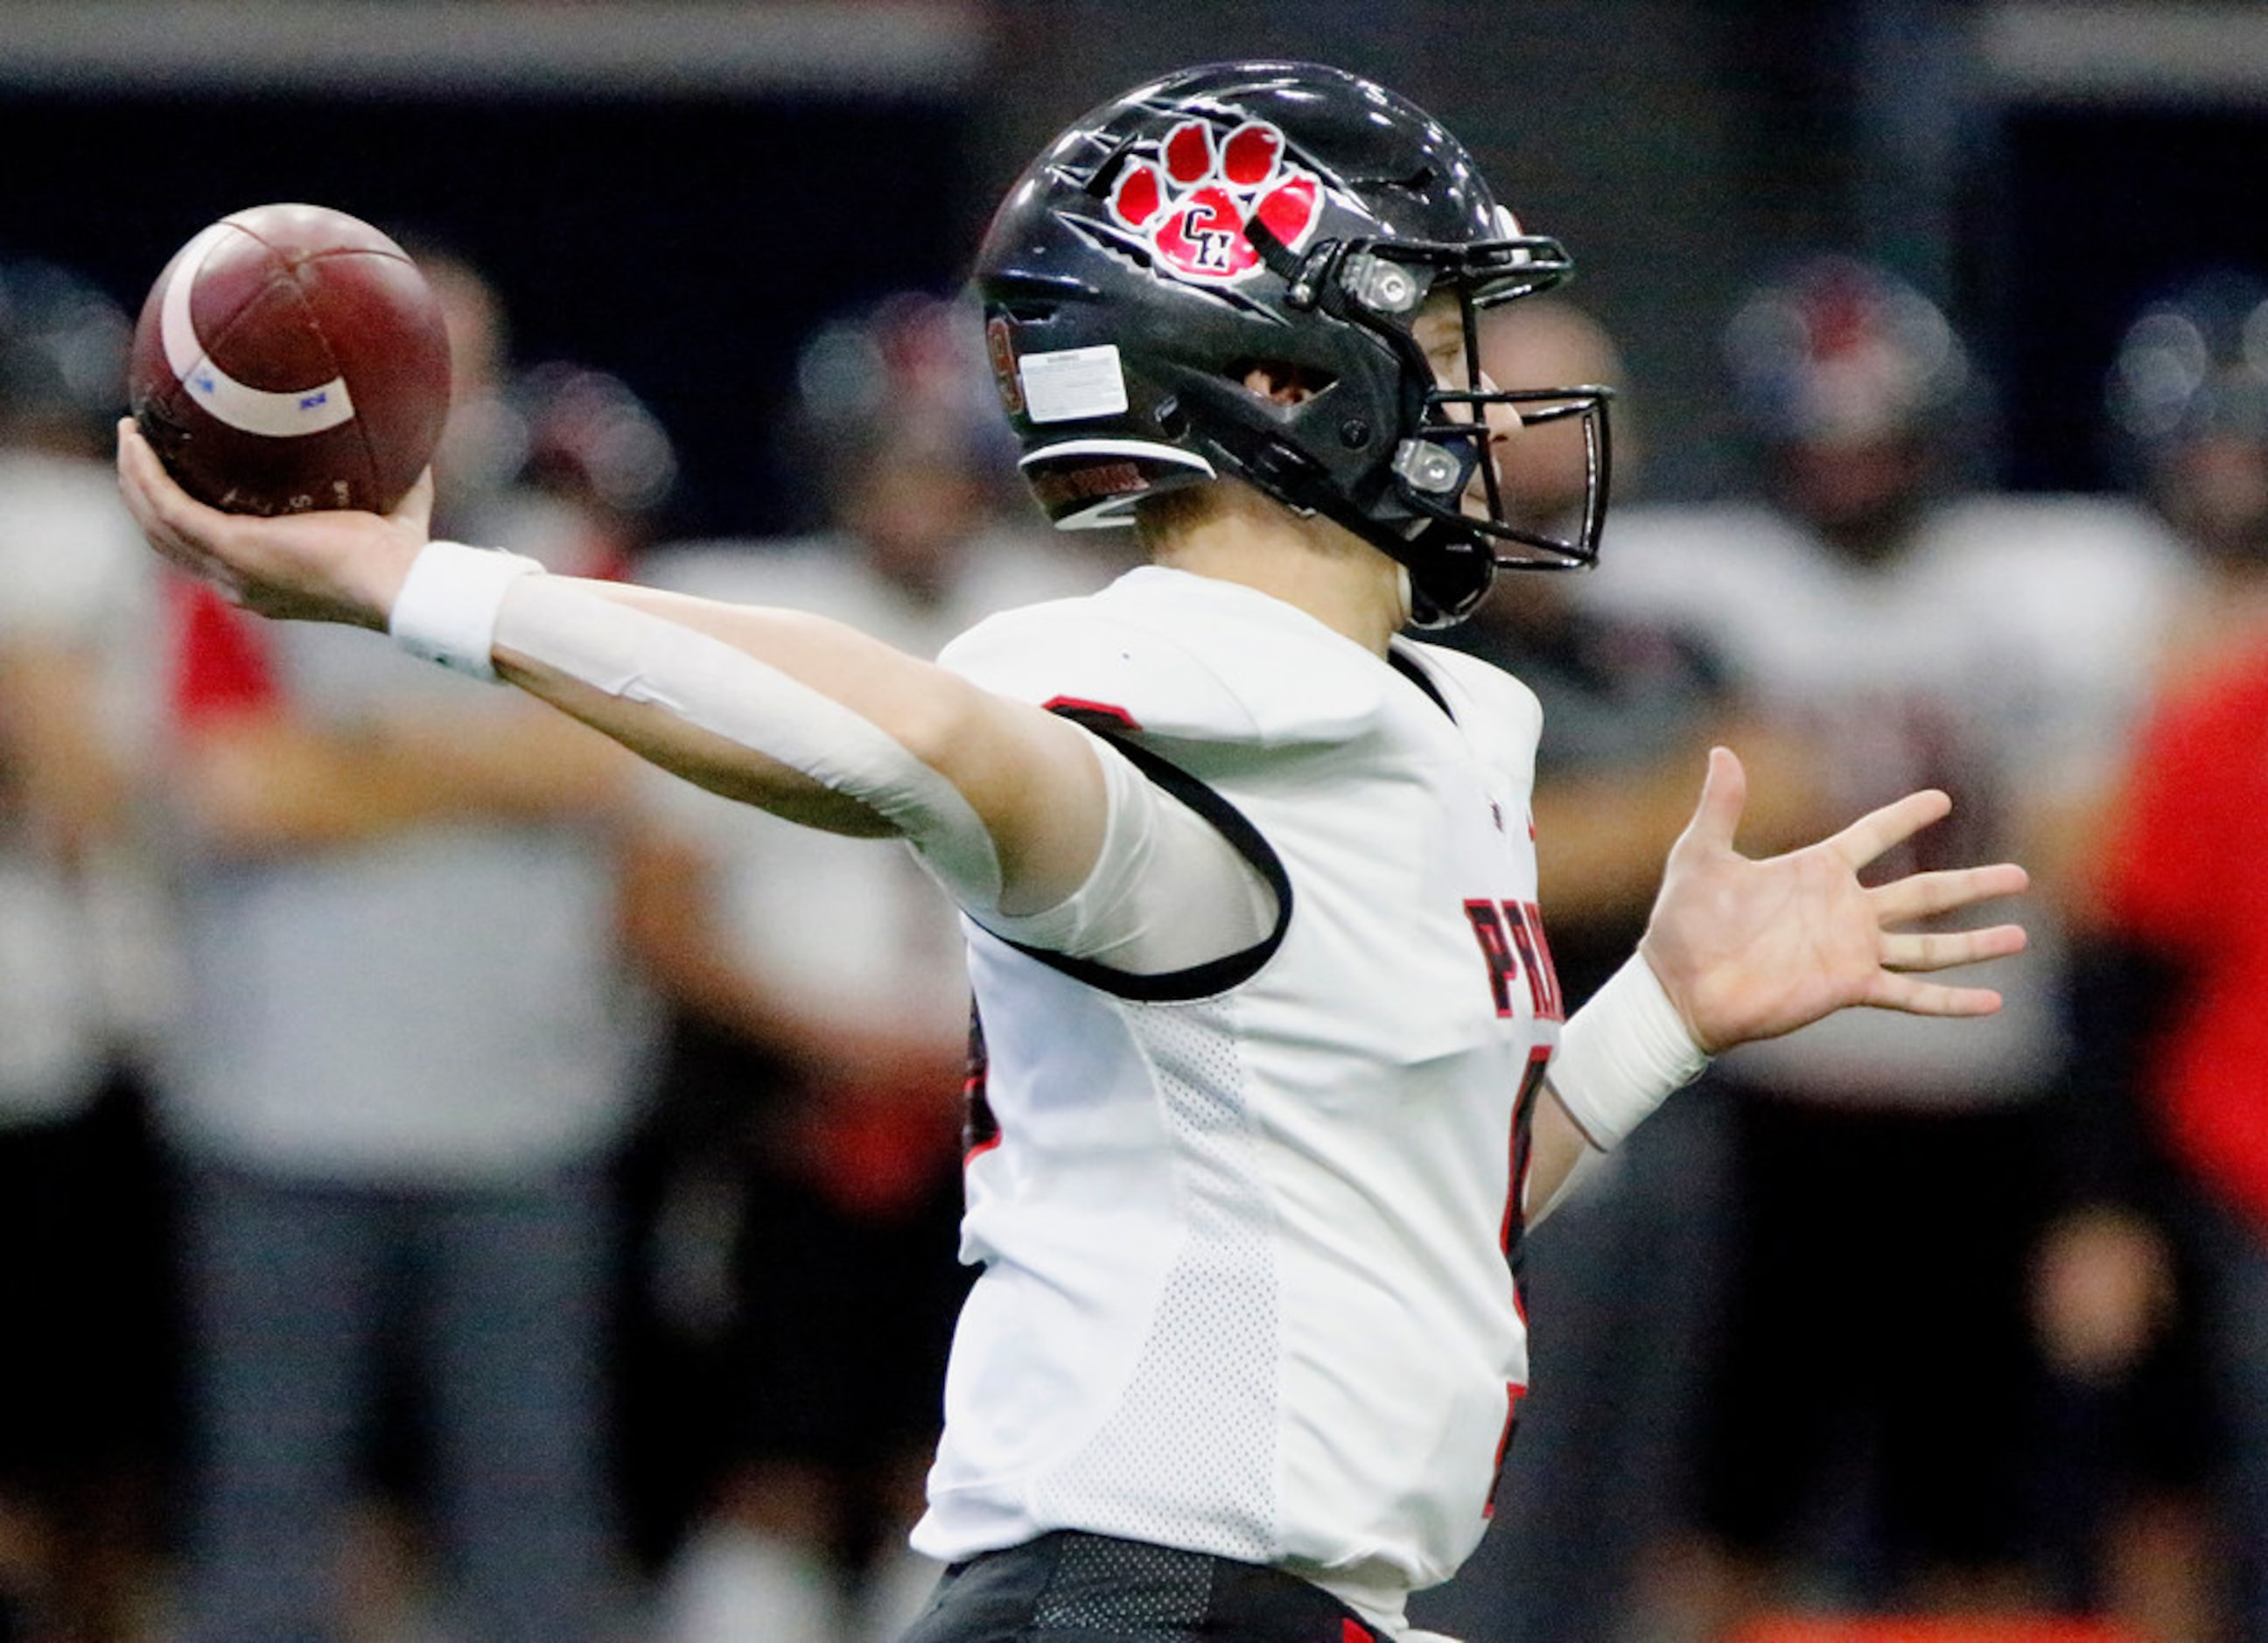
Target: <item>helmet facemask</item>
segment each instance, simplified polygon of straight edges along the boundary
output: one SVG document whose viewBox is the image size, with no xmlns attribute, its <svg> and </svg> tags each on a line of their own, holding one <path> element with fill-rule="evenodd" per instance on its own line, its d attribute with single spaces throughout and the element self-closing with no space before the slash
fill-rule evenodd
<svg viewBox="0 0 2268 1643">
<path fill-rule="evenodd" d="M 1371 500 L 1358 532 L 1411 568 L 1419 626 L 1447 625 L 1469 613 L 1498 570 L 1577 571 L 1594 564 L 1610 475 L 1610 446 L 1606 405 L 1613 391 L 1598 384 L 1507 388 L 1489 381 L 1481 362 L 1481 310 L 1556 285 L 1572 266 L 1557 241 L 1536 237 L 1514 236 L 1468 245 L 1379 241 L 1354 244 L 1333 254 L 1322 278 L 1336 284 L 1341 299 L 1317 306 L 1378 333 L 1403 357 L 1405 374 L 1423 387 L 1420 413 L 1397 443 L 1388 468 L 1391 490 Z M 1584 433 L 1586 478 L 1584 503 L 1572 530 L 1562 534 L 1523 522 L 1492 454 L 1498 431 L 1489 413 L 1506 408 L 1523 424 L 1578 418 Z M 1440 371 L 1414 328 L 1436 293 L 1454 298 L 1458 348 L 1453 369 Z"/>
<path fill-rule="evenodd" d="M 1414 624 L 1425 628 L 1450 625 L 1471 612 L 1499 569 L 1565 571 L 1594 564 L 1610 474 L 1607 387 L 1594 385 L 1506 389 L 1487 380 L 1480 358 L 1480 311 L 1549 288 L 1565 277 L 1572 266 L 1557 240 L 1520 234 L 1463 244 L 1372 239 L 1325 243 L 1294 259 L 1256 218 L 1246 229 L 1270 272 L 1285 280 L 1287 307 L 1364 329 L 1392 352 L 1411 411 L 1403 416 L 1390 456 L 1348 491 L 1334 493 L 1257 481 L 1280 501 L 1332 518 L 1405 565 L 1411 574 Z M 1491 411 L 1501 406 L 1524 424 L 1580 417 L 1585 439 L 1587 480 L 1583 506 L 1572 531 L 1563 535 L 1522 521 L 1493 458 Z M 1454 298 L 1458 343 L 1456 361 L 1444 371 L 1416 332 L 1429 303 L 1440 296 Z"/>
</svg>

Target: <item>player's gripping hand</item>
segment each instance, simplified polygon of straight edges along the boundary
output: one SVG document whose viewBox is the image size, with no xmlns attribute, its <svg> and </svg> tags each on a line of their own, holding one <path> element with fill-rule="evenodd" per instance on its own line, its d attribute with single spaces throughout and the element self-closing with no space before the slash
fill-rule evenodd
<svg viewBox="0 0 2268 1643">
<path fill-rule="evenodd" d="M 217 587 L 231 602 L 267 616 L 344 623 L 383 630 L 411 562 L 427 540 L 432 494 L 431 474 L 423 475 L 390 516 L 354 511 L 325 511 L 269 518 L 225 513 L 199 503 L 174 483 L 130 417 L 120 423 L 118 463 L 121 489 L 128 508 L 153 549 L 184 570 Z"/>
<path fill-rule="evenodd" d="M 1869 888 L 1857 876 L 1863 866 L 1950 812 L 1951 800 L 1940 791 L 1918 792 L 1868 814 L 1826 840 L 1761 861 L 1740 856 L 1732 844 L 1746 797 L 1746 773 L 1733 753 L 1715 748 L 1696 814 L 1669 854 L 1662 886 L 1639 947 L 1701 1049 L 1714 1054 L 1741 1043 L 1785 1034 L 1847 1006 L 1865 1005 L 1935 1016 L 1976 1016 L 1997 1011 L 2000 996 L 1989 989 L 1922 981 L 1916 975 L 2014 954 L 2026 945 L 2023 929 L 2008 924 L 1954 932 L 1920 932 L 1900 927 L 2025 889 L 2029 875 L 2014 863 L 1918 873 Z"/>
</svg>

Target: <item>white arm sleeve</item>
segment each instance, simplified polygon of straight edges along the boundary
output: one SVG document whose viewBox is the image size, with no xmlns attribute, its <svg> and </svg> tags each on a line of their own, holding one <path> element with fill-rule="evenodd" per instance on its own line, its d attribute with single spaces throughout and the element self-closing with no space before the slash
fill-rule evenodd
<svg viewBox="0 0 2268 1643">
<path fill-rule="evenodd" d="M 685 723 L 761 754 L 865 804 L 896 827 L 960 904 L 976 914 L 997 909 L 1002 889 L 1001 869 L 989 831 L 957 787 L 873 723 L 836 701 L 722 640 L 559 579 L 527 576 L 510 587 L 495 625 L 495 643 L 616 698 L 656 705 Z"/>
<path fill-rule="evenodd" d="M 522 577 L 542 574 L 543 565 L 528 556 L 435 539 L 427 542 L 414 560 L 388 616 L 387 631 L 395 643 L 413 655 L 487 682 L 497 682 L 491 654 L 502 605 L 512 585 Z"/>
<path fill-rule="evenodd" d="M 960 906 L 1002 937 L 1136 974 L 1170 973 L 1248 950 L 1267 936 L 1278 916 L 1275 893 L 1254 866 L 1211 824 L 1151 782 L 1101 738 L 1087 737 L 1105 777 L 1108 817 L 1103 844 L 1085 883 L 1060 904 L 1034 915 L 1000 914 L 1001 871 L 989 831 L 958 789 L 869 719 L 725 641 L 560 579 L 526 575 L 502 591 L 493 642 L 616 698 L 652 704 L 688 724 L 773 759 L 870 807 L 899 829 L 924 866 Z"/>
</svg>

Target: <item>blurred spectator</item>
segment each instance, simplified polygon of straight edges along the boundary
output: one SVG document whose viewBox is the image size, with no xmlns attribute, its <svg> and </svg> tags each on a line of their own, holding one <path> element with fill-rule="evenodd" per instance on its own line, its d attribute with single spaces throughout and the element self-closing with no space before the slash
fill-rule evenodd
<svg viewBox="0 0 2268 1643">
<path fill-rule="evenodd" d="M 144 1073 L 152 1035 L 164 1021 L 167 976 L 165 910 L 129 775 L 147 754 L 156 699 L 154 578 L 117 494 L 107 453 L 122 397 L 129 321 L 114 303 L 73 273 L 36 261 L 0 262 L 0 1637 L 124 1637 L 136 1598 L 134 1506 L 151 1507 L 166 1391 L 158 1210 L 144 1146 Z"/>
<path fill-rule="evenodd" d="M 2160 1204 L 2157 1220 L 2201 1271 L 2186 1295 L 2169 1280 L 2182 1270 L 2127 1197 L 2111 1197 L 2100 1270 L 2135 1274 L 2074 1316 L 2095 1323 L 2103 1373 L 2129 1373 L 2139 1418 L 2166 1418 L 2147 1345 L 2169 1321 L 2195 1323 L 2211 1375 L 2218 1422 L 2208 1439 L 2221 1489 L 2222 1523 L 2240 1574 L 2229 1636 L 2268 1639 L 2268 939 L 2256 857 L 2268 815 L 2268 281 L 2220 272 L 2191 281 L 2146 308 L 2127 332 L 2110 376 L 2110 409 L 2135 483 L 2198 564 L 2202 579 L 2171 630 L 2178 638 L 2098 861 L 2102 932 L 2116 945 L 2117 989 L 2097 994 L 2098 1011 L 2137 1042 L 2118 1064 L 2138 1084 L 2155 1140 L 2175 1159 L 2189 1192 Z M 2163 1525 L 2191 1475 L 2196 1432 L 2176 1426 L 2170 1455 L 2154 1426 L 2129 1483 L 2158 1506 L 2144 1523 Z M 2174 1588 L 2176 1635 L 2210 1636 L 2212 1601 Z"/>
<path fill-rule="evenodd" d="M 638 1088 L 638 1010 L 617 963 L 615 854 L 623 765 L 600 738 L 512 696 L 411 662 L 363 633 L 270 629 L 184 586 L 177 589 L 176 761 L 167 780 L 179 806 L 193 999 L 167 1116 L 185 1183 L 195 1466 L 182 1636 L 211 1643 L 275 1643 L 385 1632 L 401 1594 L 342 1558 L 383 1542 L 348 1531 L 373 1483 L 420 1490 L 429 1508 L 447 1634 L 466 1643 L 567 1643 L 605 1635 L 618 1578 L 607 1482 L 601 1367 L 615 1241 L 607 1169 Z M 603 571 L 615 556 L 619 526 L 512 482 L 522 459 L 497 460 L 493 438 L 507 401 L 494 298 L 470 269 L 428 250 L 420 254 L 449 314 L 457 401 L 438 460 L 438 523 L 582 572 Z"/>
<path fill-rule="evenodd" d="M 2048 1206 L 2047 1106 L 2066 1069 L 2058 1006 L 2063 946 L 2054 917 L 2075 825 L 2098 798 L 2144 684 L 2175 564 L 2117 504 L 1959 493 L 1987 453 L 1983 389 L 1960 342 L 1936 306 L 1889 274 L 1845 258 L 1818 258 L 1755 292 L 1729 325 L 1726 347 L 1740 409 L 1765 467 L 1756 500 L 1622 512 L 1610 536 L 1611 568 L 1583 588 L 1601 610 L 1691 625 L 1718 646 L 1749 703 L 1802 748 L 1823 819 L 1925 785 L 1948 790 L 1956 808 L 1889 870 L 2012 857 L 2032 866 L 2045 903 L 2027 913 L 2031 950 L 1994 973 L 2007 1006 L 1971 1033 L 1864 1011 L 1726 1057 L 1716 1075 L 1734 1114 L 1727 1303 L 1699 1442 L 1695 1538 L 1667 1564 L 1672 1631 L 1715 1636 L 1758 1608 L 1791 1598 L 1949 1610 L 1999 1607 L 2042 1596 L 2029 1488 L 2038 1367 L 2026 1330 L 2029 1260 Z"/>
<path fill-rule="evenodd" d="M 1639 1552 L 1669 1527 L 1706 1293 L 1693 1242 L 1706 1228 L 1718 1124 L 1705 1100 L 1690 1094 L 1671 1103 L 1584 1185 L 1525 1246 L 1532 1378 L 1487 1542 L 1449 1588 L 1418 1602 L 1420 1623 L 1506 1643 L 1580 1643 L 1616 1636 Z M 1572 1010 L 1616 969 L 1642 933 L 1668 847 L 1685 823 L 1709 747 L 1721 741 L 1739 748 L 1749 773 L 1749 849 L 1773 837 L 1781 776 L 1763 726 L 1739 727 L 1721 667 L 1698 639 L 1666 625 L 1602 614 L 1578 603 L 1566 577 L 1542 573 L 1503 578 L 1474 616 L 1440 637 L 1509 670 L 1536 691 L 1544 709 L 1534 802 L 1543 903 L 1555 961 Z M 1485 316 L 1482 366 L 1498 386 L 1597 382 L 1624 391 L 1624 370 L 1610 337 L 1586 312 L 1560 298 L 1535 298 Z M 1528 524 L 1565 534 L 1587 493 L 1585 430 L 1572 418 L 1532 424 L 1500 455 L 1506 485 Z M 1638 463 L 1633 417 L 1627 399 L 1615 407 L 1613 458 L 1616 493 L 1626 493 Z M 1613 576 L 1615 529 L 1609 520 L 1599 575 Z"/>
<path fill-rule="evenodd" d="M 679 1135 L 650 1261 L 660 1320 L 710 1370 L 713 1402 L 686 1432 L 710 1462 L 696 1523 L 667 1575 L 660 1624 L 664 1643 L 824 1643 L 895 1638 L 939 1573 L 904 1549 L 941 1418 L 943 1364 L 966 1280 L 954 1258 L 961 1205 L 959 1101 L 969 1012 L 957 916 L 902 847 L 815 833 L 657 777 L 652 834 L 630 906 L 638 946 L 680 1013 L 661 1110 Z M 904 293 L 818 332 L 800 355 L 795 466 L 820 483 L 828 521 L 815 535 L 783 543 L 701 543 L 657 554 L 643 579 L 683 592 L 821 613 L 924 657 L 990 611 L 1092 589 L 1101 568 L 1021 526 L 1022 502 L 972 314 L 936 298 Z"/>
<path fill-rule="evenodd" d="M 497 295 L 481 274 L 442 247 L 426 246 L 411 234 L 405 240 L 442 300 L 452 346 L 453 408 L 437 460 L 437 529 L 541 558 L 548 564 L 591 575 L 622 575 L 650 540 L 673 493 L 679 470 L 670 436 L 636 393 L 616 377 L 587 365 L 550 360 L 517 370 L 510 362 L 508 329 Z"/>
</svg>

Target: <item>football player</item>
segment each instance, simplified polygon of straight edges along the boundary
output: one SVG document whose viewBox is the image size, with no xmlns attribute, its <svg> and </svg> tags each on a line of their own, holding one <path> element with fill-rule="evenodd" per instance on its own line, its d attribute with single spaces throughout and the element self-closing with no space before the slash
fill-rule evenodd
<svg viewBox="0 0 2268 1643">
<path fill-rule="evenodd" d="M 2259 728 L 2268 682 L 2268 282 L 2257 271 L 2222 267 L 2193 274 L 2149 300 L 2123 334 L 2106 386 L 2111 452 L 2129 485 L 2149 503 L 2198 571 L 2166 630 L 2176 635 L 2097 851 L 2095 935 L 2107 942 L 2093 997 L 2078 999 L 2091 1070 L 2113 1068 L 2088 1132 L 2093 1199 L 2058 1227 L 2043 1313 L 2057 1364 L 2097 1396 L 2110 1529 L 2124 1543 L 2104 1560 L 2107 1592 L 2134 1617 L 2227 1614 L 2230 1636 L 2268 1637 L 2268 1375 L 2257 1334 L 2268 1296 L 2268 1149 L 2254 1119 L 2261 1109 L 2259 983 L 2268 968 L 2252 875 L 2215 886 L 2213 864 L 2242 860 L 2261 833 Z"/>
<path fill-rule="evenodd" d="M 1581 387 L 1498 392 L 1476 363 L 1476 311 L 1557 284 L 1569 259 L 1498 206 L 1468 151 L 1427 114 L 1378 85 L 1315 65 L 1240 63 L 1177 72 L 1115 99 L 1066 129 L 1006 196 L 976 260 L 993 362 L 1033 488 L 1058 526 L 1133 525 L 1151 559 L 1101 593 L 988 620 L 929 665 L 816 618 L 547 576 L 492 552 L 426 539 L 422 491 L 390 518 L 339 513 L 256 521 L 207 511 L 174 487 L 129 424 L 121 429 L 124 491 L 154 546 L 257 612 L 381 628 L 412 650 L 532 691 L 688 778 L 814 827 L 904 839 L 961 909 L 989 1067 L 974 1081 L 962 1253 L 984 1268 L 961 1319 L 946 1391 L 947 1428 L 915 1544 L 953 1566 L 914 1639 L 967 1643 L 1071 1629 L 1086 1637 L 1358 1640 L 1405 1635 L 1405 1595 L 1446 1578 L 1476 1541 L 1526 1378 L 1523 1315 L 1506 1258 L 1584 1158 L 1610 1146 L 1718 1050 L 1855 1004 L 1953 1016 L 1991 1012 L 1996 995 L 1914 975 L 2021 947 L 2015 926 L 1918 936 L 1892 927 L 2021 888 L 2014 865 L 1945 870 L 1862 888 L 1856 870 L 1946 812 L 1941 793 L 1911 794 L 1803 851 L 1758 862 L 1734 852 L 1742 768 L 1717 749 L 1638 953 L 1569 1021 L 1543 938 L 1528 810 L 1535 700 L 1507 674 L 1400 635 L 1469 612 L 1503 565 L 1580 566 L 1594 556 L 1608 478 L 1603 394 Z M 1491 457 L 1528 402 L 1592 424 L 1590 498 L 1569 534 L 1515 523 Z"/>
<path fill-rule="evenodd" d="M 1723 332 L 1728 388 L 1756 480 L 1722 498 L 1619 512 L 1612 570 L 1581 589 L 1597 616 L 1672 624 L 1704 637 L 1723 659 L 1751 715 L 1786 743 L 1814 819 L 1865 810 L 1915 787 L 1945 787 L 1961 807 L 1955 823 L 1918 843 L 1914 865 L 2019 854 L 2039 881 L 2027 953 L 1992 976 L 2005 1006 L 1991 1022 L 1959 1025 L 1859 1012 L 1727 1057 L 1717 1070 L 1732 1218 L 1723 1230 L 1724 1321 L 1702 1359 L 1690 1539 L 1662 1558 L 1661 1602 L 1678 1634 L 1727 1632 L 1827 1578 L 1847 1600 L 1917 1609 L 2019 1604 L 2041 1588 L 2028 1533 L 2039 1400 L 2022 1318 L 2069 1061 L 2057 1007 L 2068 977 L 2058 913 L 2092 899 L 2058 868 L 2101 798 L 2149 674 L 2175 562 L 2128 506 L 2102 497 L 2003 495 L 1978 483 L 1988 387 L 1943 309 L 1890 269 L 1845 255 L 1801 257 L 1744 296 Z M 1914 1350 L 1910 1317 L 1879 1297 L 1930 1271 L 1932 1339 L 1961 1341 L 1960 1375 L 1886 1372 Z M 1828 1500 L 1858 1500 L 1866 1555 L 1819 1548 Z M 1927 1216 L 1911 1208 L 1919 1174 L 1931 1180 Z"/>
</svg>

